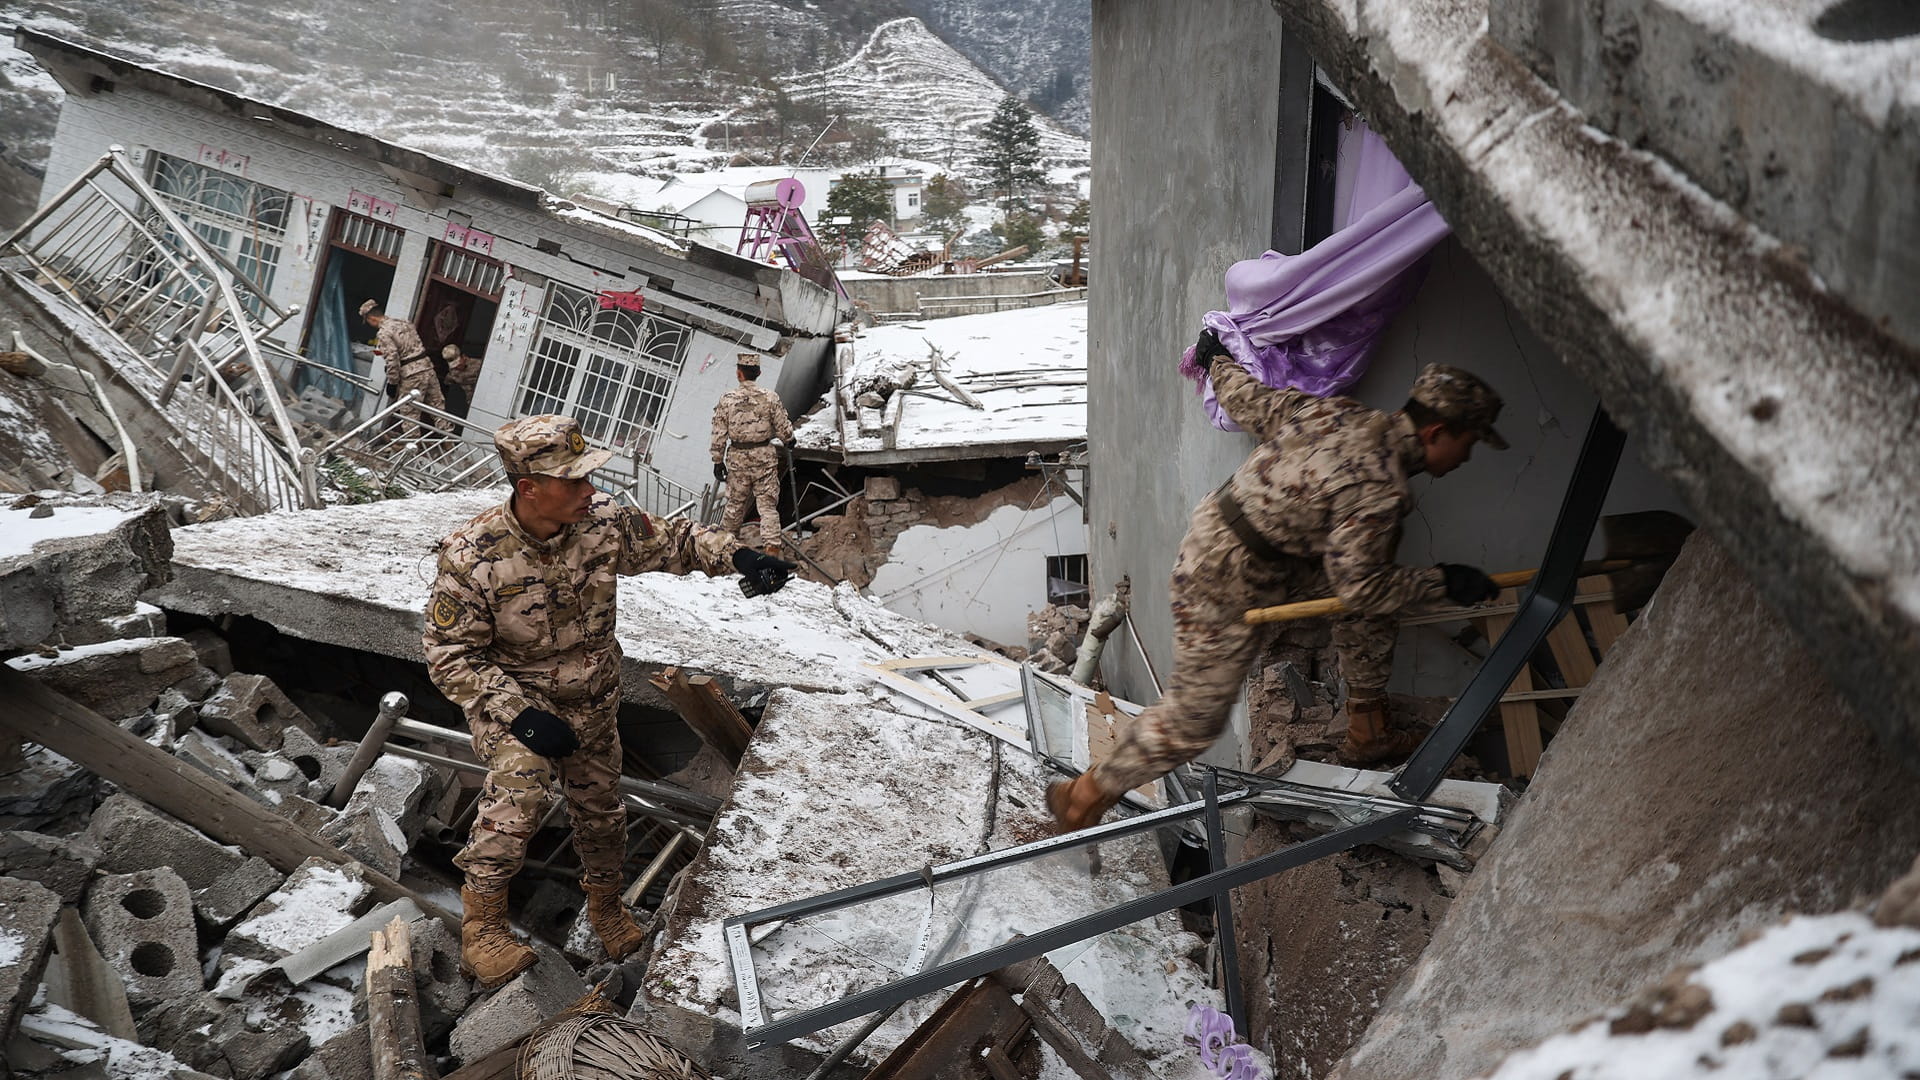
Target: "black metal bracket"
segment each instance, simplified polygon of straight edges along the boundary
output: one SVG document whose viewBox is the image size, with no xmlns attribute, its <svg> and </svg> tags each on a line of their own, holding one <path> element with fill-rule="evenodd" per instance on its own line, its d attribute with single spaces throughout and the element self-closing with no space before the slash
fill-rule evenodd
<svg viewBox="0 0 1920 1080">
<path fill-rule="evenodd" d="M 1409 802 L 1424 802 L 1544 639 L 1567 610 L 1575 591 L 1580 564 L 1599 519 L 1626 435 L 1613 424 L 1603 408 L 1596 406 L 1538 574 L 1521 600 L 1514 619 L 1442 719 L 1389 784 L 1392 791 Z"/>
<path fill-rule="evenodd" d="M 1238 1031 L 1244 1033 L 1249 1031 L 1239 974 L 1237 945 L 1230 889 L 1223 889 L 1214 895 L 1215 938 L 1221 960 L 1224 1001 Z M 1205 818 L 1211 871 L 1215 874 L 1227 869 L 1224 827 L 1218 799 L 1218 775 L 1209 768 L 1205 780 Z"/>
</svg>

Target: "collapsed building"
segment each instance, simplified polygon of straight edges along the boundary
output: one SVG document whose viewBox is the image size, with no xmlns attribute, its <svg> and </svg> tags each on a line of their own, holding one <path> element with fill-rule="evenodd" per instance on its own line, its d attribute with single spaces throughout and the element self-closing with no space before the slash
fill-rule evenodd
<svg viewBox="0 0 1920 1080">
<path fill-rule="evenodd" d="M 9 238 L 4 258 L 6 308 L 24 347 L 94 374 L 147 463 L 146 476 L 182 493 L 223 497 L 245 514 L 398 491 L 443 490 L 493 481 L 483 437 L 510 416 L 564 411 L 579 417 L 587 436 L 617 452 L 611 468 L 634 503 L 663 511 L 696 502 L 708 468 L 703 438 L 713 402 L 730 385 L 735 358 L 752 354 L 792 411 L 816 399 L 829 374 L 839 298 L 804 276 L 555 199 L 540 190 L 21 26 L 14 39 L 67 90 L 39 211 Z M 453 345 L 480 365 L 468 401 L 419 415 L 425 404 L 384 401 L 385 361 L 363 344 L 373 336 L 359 309 L 369 298 L 416 324 L 430 359 Z"/>
</svg>

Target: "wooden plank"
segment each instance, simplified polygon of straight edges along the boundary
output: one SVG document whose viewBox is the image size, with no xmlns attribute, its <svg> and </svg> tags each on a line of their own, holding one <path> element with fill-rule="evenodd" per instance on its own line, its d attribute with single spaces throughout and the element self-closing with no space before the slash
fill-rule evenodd
<svg viewBox="0 0 1920 1080">
<path fill-rule="evenodd" d="M 517 1059 L 525 1038 L 511 1045 L 495 1051 L 444 1076 L 440 1080 L 515 1080 L 517 1073 Z"/>
<path fill-rule="evenodd" d="M 1572 687 L 1568 688 L 1552 688 L 1510 693 L 1501 698 L 1501 702 L 1526 702 L 1575 698 L 1579 697 L 1583 691 L 1584 687 Z"/>
<path fill-rule="evenodd" d="M 411 944 L 407 923 L 397 917 L 381 930 L 373 932 L 366 964 L 367 1013 L 374 1080 L 432 1080 L 437 1075 L 428 1062 L 417 1000 L 415 975 L 411 967 Z"/>
<path fill-rule="evenodd" d="M 1403 617 L 1399 621 L 1400 626 L 1413 626 L 1462 621 L 1478 621 L 1488 616 L 1517 613 L 1519 604 L 1515 601 L 1483 606 L 1447 609 Z M 1613 596 L 1605 587 L 1606 577 L 1583 579 L 1581 588 L 1586 589 L 1589 582 L 1600 582 L 1600 587 L 1577 594 L 1572 603 L 1573 607 L 1605 603 L 1610 605 Z"/>
<path fill-rule="evenodd" d="M 690 681 L 679 667 L 670 666 L 650 677 L 651 684 L 662 692 L 695 732 L 733 765 L 737 767 L 752 735 L 752 728 L 708 676 L 697 676 Z"/>
<path fill-rule="evenodd" d="M 1589 684 L 1598 666 L 1575 611 L 1570 608 L 1548 634 L 1547 644 L 1566 684 L 1572 687 L 1583 687 Z"/>
<path fill-rule="evenodd" d="M 214 838 L 265 859 L 281 872 L 290 873 L 310 857 L 344 865 L 358 865 L 376 898 L 383 902 L 405 897 L 457 930 L 459 918 L 423 896 L 371 868 L 189 764 L 153 746 L 96 713 L 41 684 L 38 680 L 0 663 L 0 698 L 9 704 L 0 710 L 0 726 L 66 757 L 118 786 L 122 790 Z"/>
<path fill-rule="evenodd" d="M 1614 644 L 1630 625 L 1626 617 L 1615 611 L 1610 602 L 1583 604 L 1599 652 L 1603 660 L 1610 652 Z M 1604 587 L 1608 581 L 1603 575 L 1580 579 L 1578 589 L 1582 592 L 1597 591 L 1596 586 Z"/>
<path fill-rule="evenodd" d="M 1528 700 L 1507 701 L 1503 699 L 1499 709 L 1509 762 L 1509 771 L 1516 776 L 1531 776 L 1536 769 L 1543 749 L 1543 740 L 1536 707 Z M 1490 643 L 1497 643 L 1513 620 L 1513 614 L 1496 614 L 1486 618 L 1485 636 Z M 1532 692 L 1533 686 L 1530 666 L 1524 664 L 1507 690 L 1509 694 Z M 1499 599 L 1502 604 L 1514 604 L 1517 611 L 1517 589 L 1503 590 Z"/>
</svg>

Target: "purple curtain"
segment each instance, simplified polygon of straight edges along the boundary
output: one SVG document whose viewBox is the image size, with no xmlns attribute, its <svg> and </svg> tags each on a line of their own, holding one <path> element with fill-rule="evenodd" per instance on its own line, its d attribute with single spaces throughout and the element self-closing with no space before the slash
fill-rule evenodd
<svg viewBox="0 0 1920 1080">
<path fill-rule="evenodd" d="M 1392 317 L 1412 299 L 1425 275 L 1425 257 L 1450 229 L 1380 138 L 1355 119 L 1343 149 L 1340 178 L 1351 185 L 1351 196 L 1330 237 L 1295 257 L 1268 250 L 1261 258 L 1237 263 L 1224 275 L 1228 310 L 1207 312 L 1202 323 L 1215 331 L 1236 362 L 1272 387 L 1292 386 L 1319 397 L 1342 393 L 1365 373 L 1370 353 Z M 1224 430 L 1241 430 L 1220 408 L 1210 382 L 1196 364 L 1189 346 L 1179 369 L 1196 383 L 1213 424 Z"/>
</svg>

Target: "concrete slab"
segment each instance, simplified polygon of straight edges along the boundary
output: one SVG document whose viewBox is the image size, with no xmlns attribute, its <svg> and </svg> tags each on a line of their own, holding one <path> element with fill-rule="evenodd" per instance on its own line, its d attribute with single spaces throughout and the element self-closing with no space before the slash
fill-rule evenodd
<svg viewBox="0 0 1920 1080">
<path fill-rule="evenodd" d="M 5 661 L 13 668 L 31 674 L 51 688 L 112 720 L 132 715 L 152 705 L 164 690 L 188 681 L 202 670 L 191 646 L 180 638 L 162 637 L 115 640 L 61 650 L 54 656 L 27 655 Z"/>
<path fill-rule="evenodd" d="M 86 922 L 93 941 L 126 985 L 128 1002 L 136 1010 L 144 1011 L 171 1000 L 198 994 L 202 988 L 198 940 L 190 891 L 185 880 L 169 869 L 158 868 L 121 875 L 107 875 L 93 886 L 86 905 Z"/>
<path fill-rule="evenodd" d="M 61 901 L 57 894 L 37 882 L 0 876 L 0 1044 L 10 1037 L 38 986 L 47 958 L 53 930 L 61 909 Z"/>
<path fill-rule="evenodd" d="M 121 494 L 85 499 L 36 500 L 36 505 L 0 511 L 0 647 L 19 650 L 57 639 L 80 644 L 102 640 L 112 632 L 102 621 L 132 613 L 142 591 L 166 581 L 171 550 L 168 519 L 158 497 Z"/>
<path fill-rule="evenodd" d="M 781 1046 L 748 1051 L 742 1038 L 731 965 L 721 935 L 721 921 L 730 916 L 1037 839 L 1052 832 L 1042 797 L 1049 774 L 1035 760 L 971 728 L 918 713 L 906 699 L 884 693 L 833 695 L 774 692 L 728 799 L 667 912 L 663 942 L 649 964 L 634 1011 L 717 1075 L 805 1076 L 832 1044 L 859 1026 L 858 1020 Z M 1202 946 L 1165 915 L 1101 937 L 1059 964 L 1112 1024 L 1167 1076 L 1197 1075 L 1198 1062 L 1179 1039 L 1190 1002 L 1220 1003 L 1188 956 Z M 971 898 L 953 952 L 974 951 L 1166 885 L 1164 863 L 1150 838 L 1102 845 L 1097 872 L 1082 858 L 1041 861 L 993 874 Z M 775 932 L 755 957 L 769 1007 L 794 1006 L 848 980 L 857 964 L 831 940 Z M 910 1002 L 863 1044 L 855 1059 L 878 1062 L 935 1009 L 943 994 Z M 829 932 L 841 941 L 897 949 L 899 965 L 921 913 L 895 911 L 895 922 L 836 926 Z"/>
<path fill-rule="evenodd" d="M 469 492 L 208 523 L 175 531 L 174 581 L 148 595 L 151 601 L 170 609 L 209 616 L 237 612 L 263 619 L 289 635 L 421 662 L 420 639 L 438 540 L 501 498 L 499 493 Z M 869 683 L 859 665 L 905 655 L 973 654 L 979 650 L 954 636 L 887 611 L 853 591 L 796 581 L 774 597 L 743 598 L 735 578 L 650 574 L 620 579 L 618 636 L 623 652 L 623 692 L 629 701 L 671 708 L 645 677 L 667 665 L 713 676 L 737 697 L 780 686 L 839 692 Z"/>
</svg>

